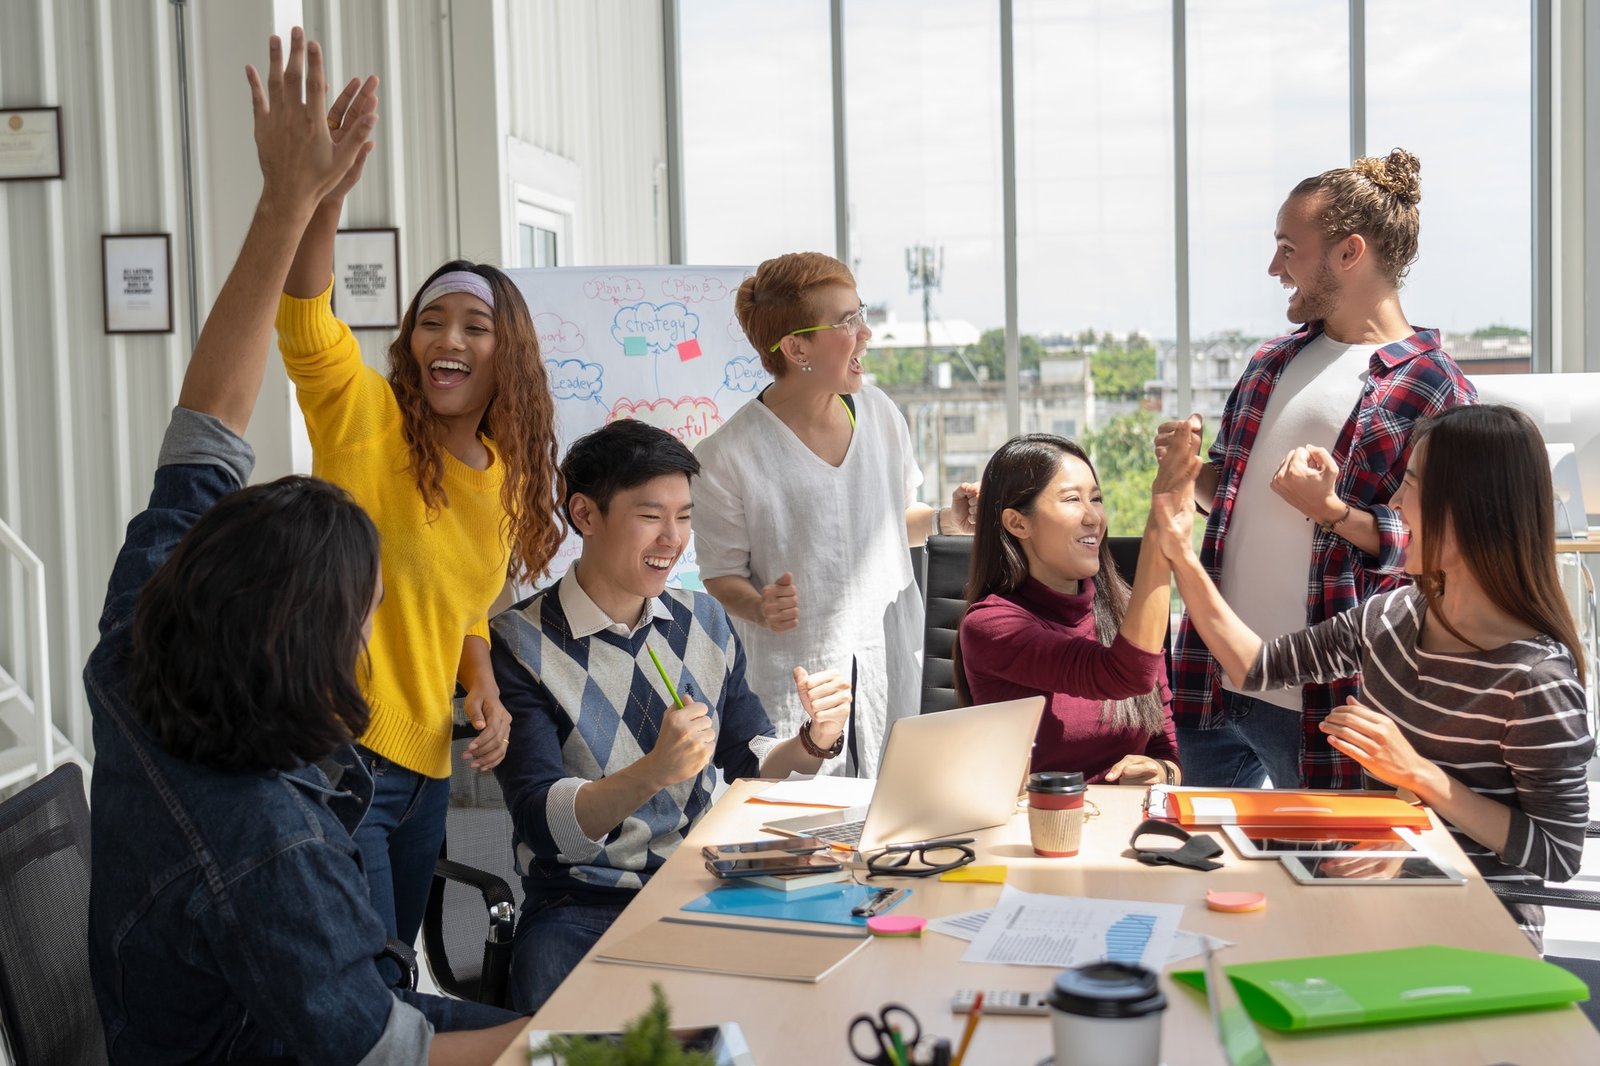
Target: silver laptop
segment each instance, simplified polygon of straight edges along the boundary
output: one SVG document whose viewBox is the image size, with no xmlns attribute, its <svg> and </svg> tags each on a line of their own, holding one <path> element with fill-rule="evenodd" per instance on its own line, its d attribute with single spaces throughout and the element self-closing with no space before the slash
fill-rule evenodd
<svg viewBox="0 0 1600 1066">
<path fill-rule="evenodd" d="M 791 836 L 813 835 L 866 852 L 892 844 L 944 838 L 1002 824 L 1011 818 L 1025 779 L 1044 701 L 1041 697 L 957 709 L 902 719 L 892 724 L 870 805 L 766 823 L 763 830 Z"/>
</svg>

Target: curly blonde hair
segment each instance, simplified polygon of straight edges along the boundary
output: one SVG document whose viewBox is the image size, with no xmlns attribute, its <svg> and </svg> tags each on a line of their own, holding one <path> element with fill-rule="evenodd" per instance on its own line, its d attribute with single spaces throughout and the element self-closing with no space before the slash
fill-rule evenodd
<svg viewBox="0 0 1600 1066">
<path fill-rule="evenodd" d="M 1394 148 L 1385 158 L 1367 157 L 1356 159 L 1351 166 L 1332 169 L 1300 182 L 1291 192 L 1291 198 L 1321 193 L 1321 225 L 1325 239 L 1331 243 L 1357 233 L 1372 243 L 1380 268 L 1389 281 L 1398 286 L 1417 256 L 1419 239 L 1420 163 L 1416 156 L 1401 148 Z"/>
<path fill-rule="evenodd" d="M 495 362 L 496 388 L 478 431 L 493 443 L 506 467 L 500 495 L 505 513 L 501 530 L 510 549 L 509 578 L 517 581 L 543 576 L 567 531 L 557 506 L 563 497 L 555 425 L 554 403 L 531 314 L 519 290 L 503 272 L 491 266 L 457 259 L 440 266 L 419 288 L 403 318 L 400 332 L 388 350 L 389 381 L 402 411 L 402 431 L 409 450 L 411 470 L 431 516 L 449 505 L 443 482 L 443 423 L 426 399 L 419 366 L 410 349 L 421 297 L 435 278 L 451 271 L 470 271 L 485 279 L 494 295 Z"/>
</svg>

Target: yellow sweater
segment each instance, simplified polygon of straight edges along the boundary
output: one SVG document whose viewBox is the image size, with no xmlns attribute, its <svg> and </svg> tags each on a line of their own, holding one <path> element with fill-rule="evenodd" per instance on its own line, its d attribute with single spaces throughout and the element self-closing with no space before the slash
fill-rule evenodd
<svg viewBox="0 0 1600 1066">
<path fill-rule="evenodd" d="M 331 314 L 331 286 L 315 299 L 281 298 L 276 325 L 288 375 L 295 385 L 313 448 L 313 474 L 344 487 L 371 517 L 380 534 L 385 596 L 375 615 L 369 650 L 372 672 L 362 688 L 373 713 L 361 744 L 412 771 L 436 778 L 450 775 L 451 703 L 463 640 L 469 633 L 488 638 L 487 611 L 506 580 L 509 552 L 502 530 L 503 510 L 500 495 L 504 465 L 490 443 L 490 468 L 478 472 L 444 452 L 444 485 L 449 504 L 431 520 L 410 468 L 400 407 L 386 378 L 364 364 L 358 344 L 347 326 Z"/>
</svg>

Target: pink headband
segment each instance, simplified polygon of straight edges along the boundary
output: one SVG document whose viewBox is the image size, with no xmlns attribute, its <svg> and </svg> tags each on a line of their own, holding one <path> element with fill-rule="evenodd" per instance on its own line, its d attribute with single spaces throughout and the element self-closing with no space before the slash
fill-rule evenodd
<svg viewBox="0 0 1600 1066">
<path fill-rule="evenodd" d="M 416 305 L 419 311 L 445 295 L 453 293 L 466 293 L 474 296 L 483 302 L 492 310 L 495 304 L 493 293 L 486 279 L 476 273 L 465 270 L 449 271 L 435 278 L 423 292 Z"/>
</svg>

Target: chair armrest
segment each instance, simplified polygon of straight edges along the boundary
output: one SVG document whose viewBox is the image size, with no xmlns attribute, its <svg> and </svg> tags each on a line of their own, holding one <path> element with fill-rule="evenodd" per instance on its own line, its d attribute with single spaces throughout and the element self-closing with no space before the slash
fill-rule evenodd
<svg viewBox="0 0 1600 1066">
<path fill-rule="evenodd" d="M 514 898 L 507 883 L 498 876 L 454 860 L 440 858 L 435 861 L 435 877 L 467 885 L 477 889 L 483 897 L 486 908 L 491 911 L 499 904 L 514 905 Z"/>
<path fill-rule="evenodd" d="M 1490 884 L 1491 891 L 1503 902 L 1561 907 L 1583 910 L 1600 910 L 1600 892 L 1581 889 L 1559 888 L 1527 884 Z"/>
<path fill-rule="evenodd" d="M 393 937 L 388 937 L 380 957 L 394 960 L 401 970 L 401 980 L 400 987 L 412 992 L 417 988 L 418 974 L 418 965 L 414 949 Z"/>
</svg>

